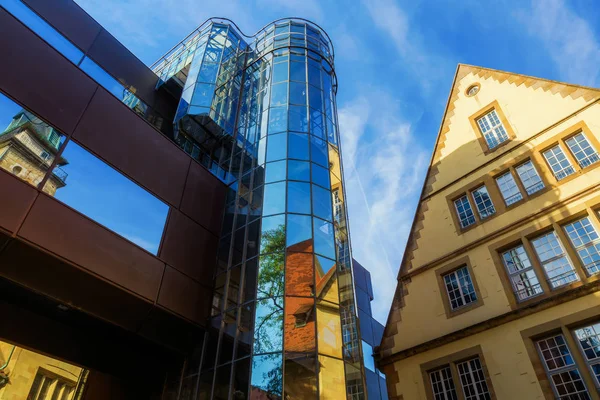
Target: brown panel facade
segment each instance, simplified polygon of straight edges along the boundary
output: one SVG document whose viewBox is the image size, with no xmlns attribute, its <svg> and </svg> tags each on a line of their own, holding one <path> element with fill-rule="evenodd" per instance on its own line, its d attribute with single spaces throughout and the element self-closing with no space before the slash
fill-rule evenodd
<svg viewBox="0 0 600 400">
<path fill-rule="evenodd" d="M 163 241 L 160 257 L 173 267 L 204 284 L 211 287 L 216 263 L 216 254 L 218 242 L 217 238 L 204 228 L 180 212 L 172 209 L 171 210 Z"/>
<path fill-rule="evenodd" d="M 164 268 L 164 264 L 151 255 L 112 232 L 97 224 L 54 199 L 50 198 L 45 195 L 40 195 L 17 235 L 80 266 L 145 298 L 155 300 Z"/>
<path fill-rule="evenodd" d="M 0 275 L 5 277 L 21 285 L 97 316 L 132 331 L 137 329 L 151 308 L 153 304 L 91 274 L 86 271 L 61 260 L 32 246 L 18 240 L 13 240 L 0 255 Z"/>
<path fill-rule="evenodd" d="M 187 179 L 180 210 L 213 233 L 218 236 L 220 235 L 223 212 L 227 188 L 224 184 L 202 166 L 192 161 Z"/>
<path fill-rule="evenodd" d="M 35 189 L 7 172 L 0 170 L 0 187 L 3 193 L 10 194 L 0 196 L 0 228 L 4 229 L 10 232 L 15 232 L 24 218 L 28 210 L 38 193 Z"/>
<path fill-rule="evenodd" d="M 153 72 L 124 46 L 119 42 L 106 30 L 102 30 L 87 54 L 108 72 L 127 86 L 132 87 L 131 91 L 148 104 L 152 106 L 154 102 L 155 92 L 155 87 L 158 80 L 157 75 Z"/>
<path fill-rule="evenodd" d="M 158 299 L 158 304 L 186 318 L 199 324 L 205 324 L 210 312 L 210 302 L 212 295 L 211 290 L 199 284 L 173 268 L 167 266 L 165 272 Z"/>
<path fill-rule="evenodd" d="M 105 90 L 99 87 L 74 134 L 74 138 L 98 155 L 172 205 L 178 207 L 181 199 L 189 166 L 191 159 L 171 141 L 162 135 Z"/>
<path fill-rule="evenodd" d="M 4 10 L 0 9 L 0 54 L 4 55 L 0 64 L 0 89 L 27 107 L 65 133 L 72 132 L 97 87 L 95 83 L 75 66 L 11 16 Z"/>
<path fill-rule="evenodd" d="M 40 15 L 71 41 L 85 52 L 90 48 L 102 28 L 98 23 L 83 10 L 72 0 L 22 0 L 27 4 L 36 12 Z"/>
</svg>

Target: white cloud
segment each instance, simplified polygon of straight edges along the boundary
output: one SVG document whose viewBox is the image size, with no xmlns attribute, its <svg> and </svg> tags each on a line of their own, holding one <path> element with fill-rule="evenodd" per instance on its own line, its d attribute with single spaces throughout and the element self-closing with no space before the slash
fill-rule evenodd
<svg viewBox="0 0 600 400">
<path fill-rule="evenodd" d="M 398 117 L 399 106 L 387 92 L 379 90 L 365 90 L 369 97 L 361 96 L 341 106 L 339 110 L 340 129 L 342 138 L 347 198 L 354 257 L 371 272 L 375 289 L 375 299 L 372 303 L 373 315 L 380 321 L 385 322 L 395 290 L 397 273 L 413 217 L 413 205 L 409 204 L 418 193 L 428 157 L 427 152 L 419 146 L 410 125 Z"/>
<path fill-rule="evenodd" d="M 527 26 L 530 34 L 540 39 L 558 68 L 562 79 L 566 81 L 591 86 L 599 85 L 600 57 L 600 44 L 596 38 L 593 30 L 588 22 L 571 10 L 563 0 L 532 0 L 530 10 L 522 10 L 516 14 L 518 20 Z"/>
</svg>

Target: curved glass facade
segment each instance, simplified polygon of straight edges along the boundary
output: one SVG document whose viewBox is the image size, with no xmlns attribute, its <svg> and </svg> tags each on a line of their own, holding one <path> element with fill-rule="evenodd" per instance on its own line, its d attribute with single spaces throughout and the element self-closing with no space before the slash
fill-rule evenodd
<svg viewBox="0 0 600 400">
<path fill-rule="evenodd" d="M 196 358 L 189 361 L 180 398 L 257 399 L 341 399 L 346 392 L 349 399 L 365 399 L 363 370 L 354 294 L 335 98 L 337 85 L 333 62 L 333 47 L 327 35 L 317 26 L 304 20 L 285 19 L 266 26 L 247 43 L 233 25 L 210 20 L 161 61 L 155 70 L 162 79 L 158 86 L 178 80 L 183 91 L 174 123 L 176 140 L 189 152 L 209 161 L 208 167 L 231 187 L 220 243 L 210 332 Z"/>
</svg>

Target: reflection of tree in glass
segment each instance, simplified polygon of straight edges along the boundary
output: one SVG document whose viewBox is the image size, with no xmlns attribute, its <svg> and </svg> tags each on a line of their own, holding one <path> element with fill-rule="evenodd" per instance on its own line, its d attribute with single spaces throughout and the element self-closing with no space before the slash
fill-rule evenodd
<svg viewBox="0 0 600 400">
<path fill-rule="evenodd" d="M 281 353 L 253 357 L 252 393 L 251 399 L 260 399 L 279 400 L 281 397 L 283 386 L 282 359 Z"/>
<path fill-rule="evenodd" d="M 256 354 L 281 350 L 283 333 L 283 304 L 284 284 L 284 265 L 285 225 L 279 225 L 277 228 L 263 232 L 261 238 L 263 253 L 260 257 L 258 284 L 256 320 L 254 350 Z"/>
</svg>

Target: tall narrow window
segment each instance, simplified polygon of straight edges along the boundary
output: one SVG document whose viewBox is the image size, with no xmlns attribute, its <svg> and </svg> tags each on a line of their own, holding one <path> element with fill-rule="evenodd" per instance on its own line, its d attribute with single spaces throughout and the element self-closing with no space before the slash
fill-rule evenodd
<svg viewBox="0 0 600 400">
<path fill-rule="evenodd" d="M 575 172 L 575 170 L 566 156 L 560 145 L 556 145 L 543 153 L 543 154 L 551 168 L 556 179 L 559 180 L 563 179 Z"/>
<path fill-rule="evenodd" d="M 465 400 L 491 400 L 491 395 L 487 385 L 484 372 L 480 361 L 477 356 L 476 358 L 457 364 L 461 384 L 464 394 Z"/>
<path fill-rule="evenodd" d="M 554 231 L 552 231 L 531 241 L 546 273 L 547 277 L 552 288 L 556 288 L 579 280 L 579 277 L 567 257 L 564 250 L 559 241 Z"/>
<path fill-rule="evenodd" d="M 430 381 L 432 386 L 432 390 L 435 400 L 457 400 L 457 396 L 455 386 L 453 381 L 450 367 L 447 366 L 437 370 L 429 373 Z"/>
<path fill-rule="evenodd" d="M 590 397 L 583 380 L 562 334 L 561 334 L 538 341 L 537 343 L 540 354 L 556 395 L 559 399 L 576 399 L 589 400 Z"/>
<path fill-rule="evenodd" d="M 496 178 L 497 183 L 501 193 L 507 206 L 515 203 L 523 199 L 523 197 L 510 171 Z"/>
<path fill-rule="evenodd" d="M 482 220 L 494 214 L 496 211 L 493 204 L 488 192 L 487 188 L 484 186 L 482 186 L 472 192 L 472 195 L 476 205 L 479 214 Z"/>
<path fill-rule="evenodd" d="M 597 152 L 592 146 L 586 137 L 583 132 L 577 134 L 566 140 L 567 145 L 577 160 L 577 161 L 582 169 L 596 162 L 600 161 L 600 157 Z"/>
<path fill-rule="evenodd" d="M 475 289 L 467 267 L 465 266 L 455 271 L 443 276 L 444 281 L 450 304 L 452 310 L 456 309 L 471 303 L 477 300 Z"/>
<path fill-rule="evenodd" d="M 544 292 L 541 285 L 523 246 L 519 245 L 503 253 L 502 256 L 504 264 L 508 272 L 512 287 L 519 301 L 525 300 Z"/>
<path fill-rule="evenodd" d="M 493 110 L 476 120 L 481 132 L 485 139 L 489 148 L 492 149 L 498 146 L 509 139 L 509 137 L 506 131 L 495 110 Z"/>
<path fill-rule="evenodd" d="M 475 223 L 475 217 L 468 199 L 466 194 L 458 199 L 454 201 L 454 202 L 458 216 L 460 222 L 461 228 L 464 228 Z"/>
<path fill-rule="evenodd" d="M 596 385 L 600 388 L 600 323 L 591 325 L 575 330 L 575 334 L 585 358 L 585 360 L 596 381 Z"/>
<path fill-rule="evenodd" d="M 600 239 L 588 216 L 584 218 L 569 224 L 564 227 L 583 264 L 589 274 L 592 275 L 600 272 Z"/>
<path fill-rule="evenodd" d="M 515 168 L 516 171 L 523 184 L 528 195 L 531 195 L 536 192 L 543 189 L 545 186 L 533 164 L 531 160 L 529 160 Z"/>
</svg>

